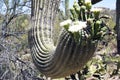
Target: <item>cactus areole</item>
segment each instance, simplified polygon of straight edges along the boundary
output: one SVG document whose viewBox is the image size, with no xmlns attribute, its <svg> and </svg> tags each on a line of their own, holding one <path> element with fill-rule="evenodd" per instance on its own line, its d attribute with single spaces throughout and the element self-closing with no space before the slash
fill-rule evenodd
<svg viewBox="0 0 120 80">
<path fill-rule="evenodd" d="M 32 0 L 32 12 L 31 16 L 32 18 L 31 23 L 31 27 L 28 34 L 28 38 L 29 44 L 31 51 L 32 58 L 35 65 L 41 73 L 42 73 L 48 77 L 54 78 L 58 78 L 67 76 L 78 71 L 90 60 L 94 53 L 97 45 L 97 43 L 100 39 L 101 40 L 105 33 L 106 29 L 106 28 L 103 24 L 102 20 L 99 17 L 99 12 L 98 10 L 96 15 L 96 11 L 91 11 L 91 5 L 92 7 L 91 1 L 87 3 L 83 0 L 79 0 L 78 2 L 74 2 L 73 8 L 71 9 L 70 10 L 71 14 L 71 18 L 70 19 L 60 23 L 60 26 L 63 26 L 63 28 L 56 46 L 54 46 L 52 33 L 53 31 L 53 27 L 55 23 L 55 19 L 60 0 Z"/>
</svg>

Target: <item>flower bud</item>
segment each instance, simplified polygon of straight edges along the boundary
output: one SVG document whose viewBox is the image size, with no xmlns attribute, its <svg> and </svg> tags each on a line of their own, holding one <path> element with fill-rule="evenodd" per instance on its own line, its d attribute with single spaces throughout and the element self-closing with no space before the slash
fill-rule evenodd
<svg viewBox="0 0 120 80">
<path fill-rule="evenodd" d="M 74 17 L 75 13 L 75 9 L 72 7 L 70 10 L 71 13 Z"/>
<path fill-rule="evenodd" d="M 73 5 L 74 9 L 75 8 L 79 7 L 78 3 L 75 1 Z"/>
<path fill-rule="evenodd" d="M 84 11 L 86 10 L 86 6 L 81 6 L 81 10 L 85 10 Z"/>
<path fill-rule="evenodd" d="M 85 5 L 87 10 L 90 10 L 92 6 L 91 1 L 92 0 L 90 0 L 86 2 L 85 0 Z"/>
<path fill-rule="evenodd" d="M 93 23 L 93 19 L 92 18 L 88 18 L 90 19 L 87 19 L 87 24 L 90 25 Z"/>
<path fill-rule="evenodd" d="M 98 20 L 97 22 L 96 20 L 96 25 L 100 25 L 101 23 L 102 22 Z"/>
<path fill-rule="evenodd" d="M 78 0 L 79 4 L 82 3 L 84 3 L 84 0 Z"/>
<path fill-rule="evenodd" d="M 76 3 L 75 1 L 73 6 L 75 10 L 77 13 L 78 15 L 80 11 L 80 8 L 77 2 Z"/>
<path fill-rule="evenodd" d="M 93 12 L 95 18 L 98 19 L 100 14 L 101 9 L 95 8 L 90 10 Z"/>
</svg>

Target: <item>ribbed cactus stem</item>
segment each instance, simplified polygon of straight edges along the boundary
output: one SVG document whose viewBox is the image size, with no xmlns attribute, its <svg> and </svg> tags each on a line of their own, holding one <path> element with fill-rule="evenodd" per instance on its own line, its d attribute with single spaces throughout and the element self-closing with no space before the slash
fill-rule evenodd
<svg viewBox="0 0 120 80">
<path fill-rule="evenodd" d="M 92 56 L 93 56 L 96 46 L 90 39 L 82 38 L 81 37 L 81 41 L 78 43 L 76 43 L 74 37 L 66 30 L 64 30 L 62 31 L 58 41 L 57 46 L 54 46 L 52 36 L 53 29 L 55 22 L 56 13 L 58 9 L 60 0 L 32 0 L 32 13 L 31 15 L 32 19 L 31 24 L 31 28 L 28 34 L 28 38 L 29 44 L 31 51 L 32 58 L 34 63 L 40 72 L 44 74 L 49 77 L 55 78 L 64 77 L 69 75 L 78 71 L 85 65 L 87 61 L 89 61 Z"/>
</svg>

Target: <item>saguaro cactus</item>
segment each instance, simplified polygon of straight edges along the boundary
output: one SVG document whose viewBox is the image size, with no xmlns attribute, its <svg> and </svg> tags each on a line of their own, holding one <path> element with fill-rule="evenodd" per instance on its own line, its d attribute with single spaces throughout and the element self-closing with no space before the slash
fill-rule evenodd
<svg viewBox="0 0 120 80">
<path fill-rule="evenodd" d="M 88 14 L 88 12 L 85 12 L 85 14 L 81 14 L 81 15 L 76 17 L 72 17 L 70 21 L 65 25 L 66 23 L 60 24 L 66 29 L 63 29 L 59 38 L 57 46 L 54 46 L 52 38 L 52 32 L 55 21 L 56 13 L 59 6 L 59 4 L 60 0 L 32 0 L 32 12 L 31 16 L 32 16 L 31 28 L 28 34 L 29 38 L 28 39 L 31 51 L 31 56 L 32 54 L 33 61 L 36 66 L 40 71 L 42 73 L 49 77 L 55 78 L 64 77 L 73 73 L 75 73 L 80 70 L 93 55 L 96 47 L 97 41 L 98 40 L 101 38 L 102 34 L 100 32 L 104 26 L 102 28 L 101 25 L 101 20 L 97 19 L 99 18 L 94 18 L 93 13 L 98 13 L 96 12 L 95 12 Z M 83 13 L 84 10 L 83 9 L 81 6 L 85 6 L 87 5 L 83 4 L 80 6 L 77 7 L 82 11 L 79 12 Z M 79 26 L 77 31 L 72 27 L 79 25 Z M 77 8 L 74 13 L 72 16 L 76 14 L 78 15 L 81 13 L 76 13 Z M 85 18 L 83 17 L 82 19 L 80 16 L 85 16 Z M 83 23 L 82 29 L 80 25 Z M 74 9 L 76 8 L 74 5 Z M 83 22 L 81 21 L 85 21 L 85 23 Z M 77 21 L 77 22 L 75 21 L 76 19 Z M 89 15 L 91 16 L 86 16 Z"/>
<path fill-rule="evenodd" d="M 120 54 L 120 0 L 117 0 L 116 3 L 116 25 L 117 31 L 116 29 L 117 35 L 117 48 L 119 56 Z"/>
<path fill-rule="evenodd" d="M 65 12 L 66 18 L 69 18 L 70 13 L 69 10 L 69 0 L 65 0 Z"/>
</svg>

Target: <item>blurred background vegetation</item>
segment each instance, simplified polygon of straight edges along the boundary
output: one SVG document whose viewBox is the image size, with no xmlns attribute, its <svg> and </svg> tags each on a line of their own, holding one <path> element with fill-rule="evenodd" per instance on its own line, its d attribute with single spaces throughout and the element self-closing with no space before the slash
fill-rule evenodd
<svg viewBox="0 0 120 80">
<path fill-rule="evenodd" d="M 30 23 L 31 16 L 30 14 L 31 8 L 31 1 L 29 0 L 0 0 L 0 80 L 47 80 L 47 78 L 43 75 L 38 72 L 36 68 L 32 62 L 31 55 L 30 57 L 30 52 L 27 37 L 28 39 L 28 32 L 30 25 L 31 21 Z M 100 7 L 102 10 L 101 15 L 107 15 L 111 17 L 109 20 L 105 20 L 105 21 L 114 34 L 110 36 L 105 37 L 105 38 L 106 39 L 99 43 L 98 47 L 94 56 L 84 68 L 76 74 L 74 74 L 65 78 L 67 80 L 71 79 L 70 78 L 78 80 L 119 80 L 120 78 L 120 58 L 117 54 L 116 56 L 117 49 L 116 42 L 116 32 L 114 31 L 115 27 L 116 14 L 115 10 L 110 10 L 109 8 L 101 7 Z M 60 22 L 69 18 L 70 18 L 69 3 L 70 0 L 62 0 L 61 3 L 64 9 L 64 10 L 59 9 L 58 12 L 58 14 L 56 18 L 56 22 L 54 28 L 53 37 L 54 35 L 54 40 L 55 44 L 57 44 L 57 40 L 59 36 L 61 28 L 59 25 Z"/>
</svg>

